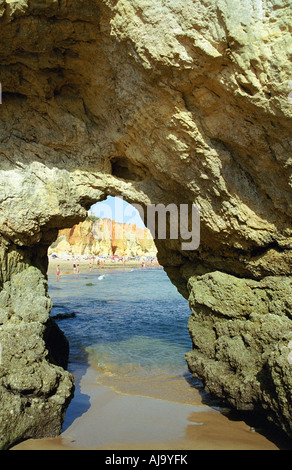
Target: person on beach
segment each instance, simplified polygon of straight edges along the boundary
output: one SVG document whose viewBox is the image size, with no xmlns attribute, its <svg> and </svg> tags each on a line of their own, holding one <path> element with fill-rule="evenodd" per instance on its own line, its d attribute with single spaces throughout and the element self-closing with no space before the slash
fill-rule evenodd
<svg viewBox="0 0 292 470">
<path fill-rule="evenodd" d="M 76 271 L 76 264 L 74 260 L 73 265 L 73 269 L 75 273 Z"/>
<path fill-rule="evenodd" d="M 59 279 L 61 273 L 60 272 L 60 268 L 58 264 L 56 271 L 57 279 L 58 281 Z"/>
</svg>

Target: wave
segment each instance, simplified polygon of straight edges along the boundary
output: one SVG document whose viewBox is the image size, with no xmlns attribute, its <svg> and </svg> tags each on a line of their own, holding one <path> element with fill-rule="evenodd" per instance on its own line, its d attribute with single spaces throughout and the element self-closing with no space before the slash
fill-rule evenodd
<svg viewBox="0 0 292 470">
<path fill-rule="evenodd" d="M 160 339 L 143 336 L 133 336 L 125 340 L 109 342 L 100 342 L 85 348 L 91 365 L 98 373 L 97 379 L 99 383 L 109 387 L 122 394 L 144 396 L 195 405 L 200 403 L 198 382 L 188 372 L 184 357 L 184 348 L 177 346 L 175 356 L 172 353 L 171 349 L 174 345 Z"/>
</svg>

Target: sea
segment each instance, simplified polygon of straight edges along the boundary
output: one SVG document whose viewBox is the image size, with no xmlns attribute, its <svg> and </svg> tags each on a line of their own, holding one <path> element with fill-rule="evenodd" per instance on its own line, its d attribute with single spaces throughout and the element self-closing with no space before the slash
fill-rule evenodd
<svg viewBox="0 0 292 470">
<path fill-rule="evenodd" d="M 83 273 L 66 273 L 57 280 L 55 275 L 49 275 L 49 294 L 53 303 L 51 314 L 68 340 L 70 349 L 68 369 L 74 376 L 81 377 L 89 365 L 97 371 L 99 383 L 113 388 L 118 392 L 160 398 L 183 403 L 191 403 L 193 399 L 193 389 L 202 389 L 200 382 L 194 378 L 188 370 L 184 356 L 192 347 L 187 325 L 190 314 L 188 301 L 181 296 L 162 268 L 155 268 L 96 269 Z"/>
</svg>

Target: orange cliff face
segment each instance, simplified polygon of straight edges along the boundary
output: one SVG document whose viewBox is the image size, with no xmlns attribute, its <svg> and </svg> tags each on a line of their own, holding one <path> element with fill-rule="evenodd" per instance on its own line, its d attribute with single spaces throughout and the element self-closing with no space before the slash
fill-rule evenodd
<svg viewBox="0 0 292 470">
<path fill-rule="evenodd" d="M 130 224 L 118 223 L 109 219 L 100 219 L 93 221 L 88 218 L 83 222 L 68 229 L 60 230 L 57 239 L 51 246 L 49 250 L 49 256 L 53 253 L 66 256 L 67 255 L 79 256 L 86 255 L 100 255 L 111 256 L 116 254 L 122 256 L 155 256 L 157 250 L 149 230 L 140 228 L 135 225 Z"/>
</svg>

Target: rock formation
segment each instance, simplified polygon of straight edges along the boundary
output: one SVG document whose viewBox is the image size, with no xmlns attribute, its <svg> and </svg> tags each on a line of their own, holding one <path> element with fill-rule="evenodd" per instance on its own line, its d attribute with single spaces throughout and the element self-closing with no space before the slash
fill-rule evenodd
<svg viewBox="0 0 292 470">
<path fill-rule="evenodd" d="M 125 257 L 148 256 L 156 256 L 157 250 L 152 237 L 148 229 L 142 229 L 133 224 L 119 223 L 109 219 L 101 219 L 94 221 L 89 218 L 77 225 L 75 225 L 70 229 L 64 229 L 59 231 L 57 240 L 51 246 L 48 251 L 48 255 L 56 254 L 62 256 L 70 255 L 75 256 L 86 255 L 91 256 L 99 255 L 110 256 L 117 255 Z"/>
<path fill-rule="evenodd" d="M 156 239 L 159 261 L 181 293 L 189 299 L 192 312 L 189 327 L 194 349 L 187 355 L 188 366 L 208 389 L 239 409 L 254 408 L 263 412 L 292 436 L 292 366 L 288 360 L 292 338 L 291 297 L 292 226 L 291 167 L 291 78 L 291 5 L 287 0 L 130 0 L 0 0 L 0 79 L 2 90 L 0 110 L 0 332 L 1 352 L 0 385 L 1 408 L 0 431 L 1 448 L 6 448 L 19 439 L 55 435 L 59 432 L 66 407 L 73 393 L 73 379 L 63 368 L 65 353 L 57 353 L 50 338 L 52 334 L 61 337 L 50 321 L 50 300 L 47 293 L 47 249 L 57 237 L 58 230 L 70 227 L 84 220 L 91 205 L 111 194 L 145 207 L 150 204 L 199 204 L 201 245 L 195 250 L 182 250 L 181 239 Z M 63 339 L 59 347 L 67 348 Z"/>
</svg>

